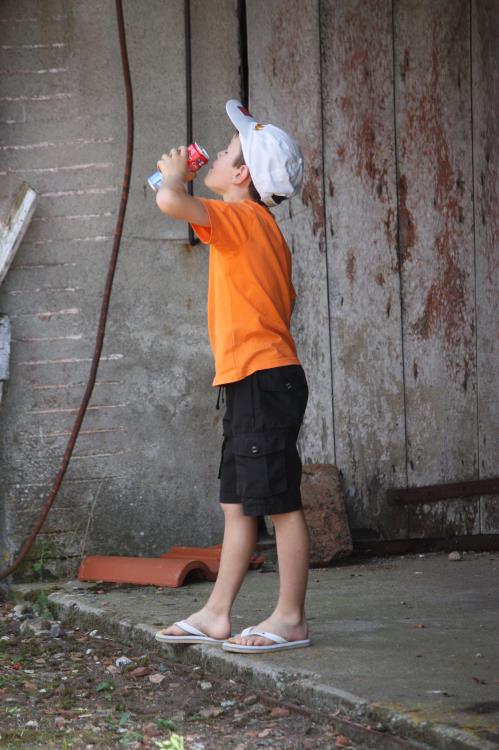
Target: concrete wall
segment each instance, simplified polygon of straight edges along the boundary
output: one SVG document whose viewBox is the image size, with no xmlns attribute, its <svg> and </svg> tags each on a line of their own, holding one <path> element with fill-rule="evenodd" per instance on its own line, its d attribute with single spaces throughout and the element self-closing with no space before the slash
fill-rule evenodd
<svg viewBox="0 0 499 750">
<path fill-rule="evenodd" d="M 211 544 L 220 542 L 224 520 L 217 499 L 222 412 L 215 409 L 217 390 L 211 386 L 214 370 L 206 322 L 208 247 L 188 245 L 187 224 L 166 219 L 158 210 L 146 179 L 162 152 L 186 141 L 186 115 L 183 1 L 148 0 L 146 4 L 128 1 L 124 6 L 135 109 L 135 143 L 131 191 L 112 294 L 103 351 L 93 395 L 64 482 L 31 557 L 47 559 L 67 556 L 67 571 L 86 553 L 158 555 L 174 544 Z M 23 178 L 42 194 L 36 215 L 0 291 L 0 310 L 12 320 L 11 379 L 6 383 L 0 419 L 1 504 L 4 514 L 1 535 L 2 560 L 6 561 L 19 549 L 53 483 L 87 382 L 110 255 L 125 159 L 126 107 L 113 0 L 73 2 L 13 0 L 2 3 L 1 67 L 10 72 L 0 80 L 3 208 Z M 238 25 L 235 1 L 210 3 L 210 13 L 202 13 L 203 3 L 193 3 L 194 136 L 211 152 L 220 149 L 232 129 L 223 109 L 226 99 L 239 95 Z"/>
</svg>

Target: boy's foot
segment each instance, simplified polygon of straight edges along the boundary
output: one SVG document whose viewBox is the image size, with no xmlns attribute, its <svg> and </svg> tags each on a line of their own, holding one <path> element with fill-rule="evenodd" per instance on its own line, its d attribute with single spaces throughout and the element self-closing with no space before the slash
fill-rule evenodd
<svg viewBox="0 0 499 750">
<path fill-rule="evenodd" d="M 304 640 L 308 638 L 309 628 L 305 620 L 299 623 L 287 621 L 275 615 L 273 615 L 252 628 L 256 630 L 261 630 L 279 635 L 289 641 L 300 640 Z M 244 645 L 254 645 L 258 646 L 269 645 L 275 645 L 275 642 L 258 635 L 247 635 L 245 636 L 237 635 L 226 639 L 229 642 Z"/>
<path fill-rule="evenodd" d="M 185 621 L 212 638 L 219 639 L 226 639 L 230 634 L 230 618 L 227 616 L 217 615 L 204 608 L 190 615 Z M 175 625 L 171 625 L 156 632 L 163 634 L 180 636 L 187 635 L 185 631 Z"/>
</svg>

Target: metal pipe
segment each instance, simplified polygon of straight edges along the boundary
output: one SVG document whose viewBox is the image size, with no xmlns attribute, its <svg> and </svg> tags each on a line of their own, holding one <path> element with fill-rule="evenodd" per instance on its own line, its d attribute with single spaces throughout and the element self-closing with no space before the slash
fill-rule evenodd
<svg viewBox="0 0 499 750">
<path fill-rule="evenodd" d="M 249 107 L 249 77 L 248 54 L 247 21 L 246 0 L 239 0 L 238 5 L 239 36 L 240 78 L 240 100 L 245 107 Z"/>
<path fill-rule="evenodd" d="M 192 70 L 191 47 L 191 32 L 190 9 L 190 0 L 184 0 L 184 26 L 185 48 L 186 95 L 187 140 L 187 144 L 193 143 L 192 106 Z M 190 223 L 188 223 L 189 240 L 189 244 L 193 246 L 201 242 L 195 235 Z M 189 181 L 187 185 L 188 194 L 193 196 L 193 181 Z"/>
</svg>

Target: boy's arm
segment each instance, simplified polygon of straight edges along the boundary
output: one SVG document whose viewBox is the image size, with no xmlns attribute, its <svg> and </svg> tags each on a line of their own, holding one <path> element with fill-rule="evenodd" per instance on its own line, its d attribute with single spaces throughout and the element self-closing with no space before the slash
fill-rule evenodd
<svg viewBox="0 0 499 750">
<path fill-rule="evenodd" d="M 209 214 L 202 202 L 188 193 L 184 184 L 191 181 L 197 176 L 187 168 L 187 147 L 183 146 L 176 149 L 172 149 L 169 155 L 164 153 L 156 165 L 163 175 L 164 180 L 156 194 L 156 203 L 162 212 L 176 219 L 203 226 L 210 226 Z"/>
<path fill-rule="evenodd" d="M 171 217 L 176 219 L 183 220 L 192 224 L 203 226 L 209 226 L 210 222 L 208 213 L 202 202 L 198 199 L 188 194 L 182 181 L 176 178 L 169 177 L 165 180 L 157 192 L 156 198 L 156 202 L 161 211 Z"/>
</svg>

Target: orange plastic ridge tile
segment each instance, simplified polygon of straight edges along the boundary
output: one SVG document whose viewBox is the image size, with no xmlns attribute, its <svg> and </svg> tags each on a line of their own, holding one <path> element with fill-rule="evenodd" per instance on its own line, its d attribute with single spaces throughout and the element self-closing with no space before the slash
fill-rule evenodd
<svg viewBox="0 0 499 750">
<path fill-rule="evenodd" d="M 194 572 L 197 578 L 205 579 L 211 581 L 216 580 L 219 568 L 222 545 L 215 545 L 207 548 L 174 546 L 166 553 L 157 558 L 151 558 L 120 556 L 89 556 L 83 559 L 78 572 L 78 580 L 95 581 L 176 587 L 182 586 L 187 576 Z M 253 555 L 248 567 L 254 569 L 260 567 L 265 559 L 264 555 Z"/>
</svg>

